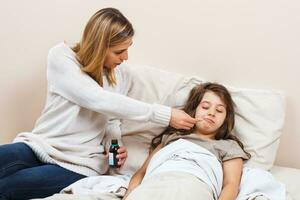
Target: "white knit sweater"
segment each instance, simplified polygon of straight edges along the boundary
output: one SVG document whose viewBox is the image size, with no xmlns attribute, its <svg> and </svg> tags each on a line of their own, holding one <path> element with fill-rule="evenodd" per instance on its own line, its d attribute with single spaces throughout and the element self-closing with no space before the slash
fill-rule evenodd
<svg viewBox="0 0 300 200">
<path fill-rule="evenodd" d="M 47 163 L 57 164 L 65 168 L 83 175 L 90 176 L 105 173 L 108 167 L 103 155 L 104 149 L 101 143 L 103 139 L 109 116 L 140 121 L 150 121 L 162 124 L 164 126 L 169 124 L 171 113 L 171 109 L 165 106 L 156 104 L 148 104 L 126 97 L 127 91 L 127 86 L 130 76 L 124 69 L 125 65 L 116 67 L 117 86 L 111 88 L 105 78 L 103 89 L 91 78 L 86 74 L 80 70 L 80 65 L 75 58 L 75 53 L 64 43 L 60 43 L 50 50 L 48 56 L 47 74 L 48 82 L 48 91 L 46 105 L 32 132 L 25 132 L 21 133 L 15 138 L 14 142 L 24 142 L 30 146 L 41 161 Z"/>
</svg>

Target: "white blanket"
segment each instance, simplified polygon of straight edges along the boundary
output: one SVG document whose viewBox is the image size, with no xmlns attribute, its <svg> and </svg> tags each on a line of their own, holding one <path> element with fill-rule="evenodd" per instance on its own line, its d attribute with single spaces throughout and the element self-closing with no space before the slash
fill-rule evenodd
<svg viewBox="0 0 300 200">
<path fill-rule="evenodd" d="M 143 182 L 155 175 L 167 171 L 180 171 L 190 173 L 194 175 L 210 186 L 216 199 L 219 195 L 222 187 L 223 174 L 221 165 L 215 156 L 207 150 L 193 143 L 183 139 L 179 139 L 163 148 L 154 155 L 149 164 Z M 271 200 L 286 200 L 285 186 L 274 179 L 270 173 L 264 170 L 244 167 L 242 176 L 240 190 L 237 200 L 252 200 L 259 196 L 264 196 Z M 106 193 L 115 194 L 116 198 L 121 197 L 124 193 L 123 189 L 127 187 L 131 175 L 120 175 L 116 176 L 104 176 L 90 177 L 80 180 L 69 186 L 62 191 L 63 193 L 84 194 L 93 195 L 100 198 Z"/>
<path fill-rule="evenodd" d="M 98 176 L 88 177 L 80 180 L 70 185 L 62 190 L 61 193 L 65 194 L 86 195 L 92 196 L 96 198 L 97 199 L 107 199 L 111 200 L 114 199 L 118 199 L 124 196 L 131 177 L 131 175 L 118 175 L 114 176 L 102 175 L 103 176 Z"/>
<path fill-rule="evenodd" d="M 285 185 L 284 185 L 276 180 L 275 179 L 272 174 L 264 170 L 256 168 L 252 168 L 244 167 L 243 169 L 243 173 L 241 181 L 240 190 L 237 200 L 253 200 L 258 196 L 263 196 L 271 200 L 285 200 L 286 198 L 286 190 Z"/>
<path fill-rule="evenodd" d="M 152 158 L 149 164 L 143 181 L 147 181 L 147 179 L 155 175 L 163 172 L 176 171 L 184 172 L 189 173 L 194 175 L 200 179 L 208 185 L 212 190 L 216 199 L 221 192 L 223 176 L 222 166 L 215 156 L 205 148 L 183 139 L 180 139 L 166 146 L 157 152 Z"/>
</svg>

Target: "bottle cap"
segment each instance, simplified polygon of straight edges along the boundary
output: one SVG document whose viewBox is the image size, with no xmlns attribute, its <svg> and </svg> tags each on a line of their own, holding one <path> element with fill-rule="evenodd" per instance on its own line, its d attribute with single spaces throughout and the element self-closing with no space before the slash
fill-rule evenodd
<svg viewBox="0 0 300 200">
<path fill-rule="evenodd" d="M 111 143 L 114 144 L 118 144 L 118 140 L 116 139 L 112 139 Z"/>
</svg>

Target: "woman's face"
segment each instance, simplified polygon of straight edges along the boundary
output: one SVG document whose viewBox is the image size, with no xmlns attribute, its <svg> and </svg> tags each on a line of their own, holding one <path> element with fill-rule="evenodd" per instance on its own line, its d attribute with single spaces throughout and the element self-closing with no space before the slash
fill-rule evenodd
<svg viewBox="0 0 300 200">
<path fill-rule="evenodd" d="M 128 59 L 128 49 L 132 44 L 132 38 L 131 38 L 120 44 L 109 48 L 106 55 L 104 63 L 104 67 L 107 68 L 111 69 L 116 67 L 116 66 L 121 64 L 123 61 Z"/>
<path fill-rule="evenodd" d="M 222 125 L 225 119 L 226 115 L 226 107 L 225 105 L 219 96 L 214 93 L 214 92 L 209 91 L 204 94 L 204 95 L 202 100 L 198 106 L 196 110 L 195 119 L 199 120 L 196 124 L 196 129 L 199 134 L 204 136 L 208 138 L 212 138 L 216 135 L 217 131 Z"/>
</svg>

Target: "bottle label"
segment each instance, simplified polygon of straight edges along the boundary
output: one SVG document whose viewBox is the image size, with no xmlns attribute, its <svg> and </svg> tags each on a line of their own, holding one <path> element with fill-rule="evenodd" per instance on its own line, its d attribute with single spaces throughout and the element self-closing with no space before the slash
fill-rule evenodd
<svg viewBox="0 0 300 200">
<path fill-rule="evenodd" d="M 114 166 L 115 165 L 114 160 L 114 153 L 109 153 L 109 164 L 110 166 Z"/>
</svg>

